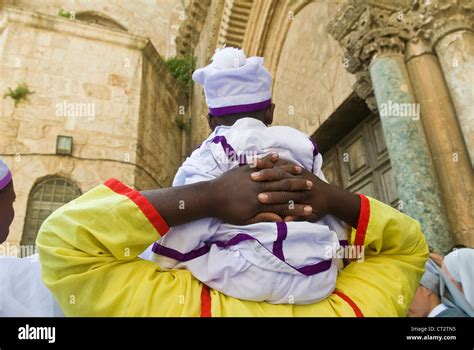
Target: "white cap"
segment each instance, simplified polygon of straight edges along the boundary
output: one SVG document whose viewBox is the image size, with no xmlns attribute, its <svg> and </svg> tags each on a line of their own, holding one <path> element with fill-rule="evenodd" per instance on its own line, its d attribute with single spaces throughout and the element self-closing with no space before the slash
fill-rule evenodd
<svg viewBox="0 0 474 350">
<path fill-rule="evenodd" d="M 241 50 L 236 48 L 229 47 L 221 49 L 217 49 L 212 59 L 212 63 L 206 67 L 196 70 L 193 75 L 193 80 L 204 87 L 209 113 L 214 116 L 218 116 L 255 111 L 267 108 L 271 105 L 272 89 L 272 79 L 271 75 L 263 65 L 264 60 L 263 57 L 254 57 L 246 58 L 245 53 Z"/>
</svg>

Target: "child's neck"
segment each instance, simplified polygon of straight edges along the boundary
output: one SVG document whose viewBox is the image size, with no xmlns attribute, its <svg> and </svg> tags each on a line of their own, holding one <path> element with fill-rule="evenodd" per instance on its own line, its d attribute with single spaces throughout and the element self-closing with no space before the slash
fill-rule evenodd
<svg viewBox="0 0 474 350">
<path fill-rule="evenodd" d="M 215 128 L 219 126 L 232 126 L 238 121 L 246 118 L 250 118 L 261 121 L 262 122 L 267 126 L 268 126 L 265 122 L 258 117 L 249 116 L 241 117 L 233 119 L 229 118 L 225 118 L 228 116 L 224 116 L 220 117 L 216 117 Z"/>
</svg>

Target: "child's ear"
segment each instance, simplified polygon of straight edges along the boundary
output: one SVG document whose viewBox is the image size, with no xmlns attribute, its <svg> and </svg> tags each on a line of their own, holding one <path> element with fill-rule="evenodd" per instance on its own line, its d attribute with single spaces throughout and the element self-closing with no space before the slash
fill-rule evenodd
<svg viewBox="0 0 474 350">
<path fill-rule="evenodd" d="M 215 117 L 214 117 L 210 114 L 208 114 L 207 117 L 209 128 L 212 130 L 210 131 L 214 131 L 214 130 L 216 127 L 217 126 L 215 121 Z"/>
<path fill-rule="evenodd" d="M 271 125 L 273 123 L 273 119 L 274 115 L 275 104 L 272 103 L 270 107 L 268 108 L 266 113 L 265 116 L 265 122 L 267 125 Z"/>
</svg>

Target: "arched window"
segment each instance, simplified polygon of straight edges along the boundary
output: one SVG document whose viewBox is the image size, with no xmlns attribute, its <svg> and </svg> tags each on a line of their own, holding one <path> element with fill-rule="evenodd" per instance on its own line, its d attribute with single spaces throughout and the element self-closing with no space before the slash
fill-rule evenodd
<svg viewBox="0 0 474 350">
<path fill-rule="evenodd" d="M 94 11 L 83 11 L 75 14 L 75 19 L 81 21 L 85 22 L 99 25 L 108 28 L 115 29 L 123 31 L 127 31 L 126 27 L 125 27 L 118 22 L 112 18 L 103 13 L 98 12 Z"/>
<path fill-rule="evenodd" d="M 63 177 L 53 176 L 42 180 L 35 185 L 30 193 L 24 227 L 21 246 L 33 246 L 40 227 L 45 219 L 54 211 L 60 207 L 81 195 L 80 189 L 71 181 Z"/>
</svg>

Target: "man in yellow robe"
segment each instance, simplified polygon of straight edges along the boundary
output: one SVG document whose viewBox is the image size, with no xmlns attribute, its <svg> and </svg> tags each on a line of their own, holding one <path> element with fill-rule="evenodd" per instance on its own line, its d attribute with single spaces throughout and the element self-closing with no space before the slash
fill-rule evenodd
<svg viewBox="0 0 474 350">
<path fill-rule="evenodd" d="M 428 255 L 428 248 L 418 222 L 394 209 L 374 199 L 354 194 L 324 182 L 312 174 L 296 166 L 277 162 L 277 156 L 272 156 L 258 162 L 256 170 L 246 166 L 229 171 L 215 180 L 179 187 L 140 192 L 131 189 L 114 178 L 95 188 L 53 213 L 42 226 L 37 241 L 43 273 L 43 281 L 52 292 L 66 315 L 71 316 L 359 316 L 405 316 L 418 286 Z M 347 264 L 339 276 L 335 292 L 325 300 L 309 305 L 281 305 L 239 300 L 209 289 L 197 280 L 186 270 L 163 271 L 154 263 L 138 257 L 143 251 L 167 232 L 170 227 L 206 217 L 214 216 L 231 223 L 240 224 L 265 220 L 277 220 L 284 217 L 303 217 L 307 220 L 314 220 L 329 213 L 352 226 L 350 244 L 364 247 L 364 260 Z"/>
</svg>

